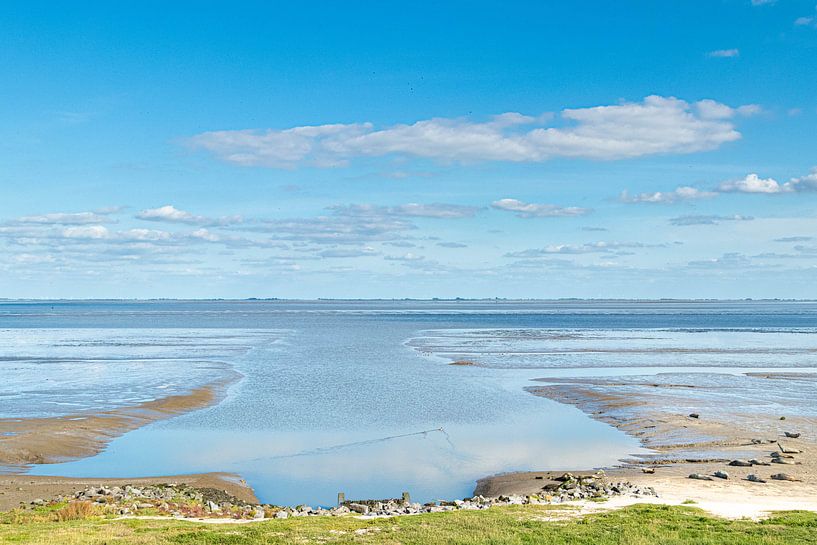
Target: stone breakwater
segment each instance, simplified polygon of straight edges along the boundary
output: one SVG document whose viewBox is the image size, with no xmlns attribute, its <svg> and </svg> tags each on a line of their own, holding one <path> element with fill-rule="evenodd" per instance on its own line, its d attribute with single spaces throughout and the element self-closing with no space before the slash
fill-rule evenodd
<svg viewBox="0 0 817 545">
<path fill-rule="evenodd" d="M 608 482 L 602 471 L 592 475 L 574 475 L 567 472 L 553 482 L 543 486 L 540 494 L 500 496 L 491 498 L 476 496 L 460 500 L 431 502 L 423 504 L 402 500 L 369 500 L 344 502 L 333 508 L 313 507 L 306 505 L 291 507 L 247 503 L 222 490 L 211 488 L 200 488 L 174 483 L 144 486 L 100 486 L 88 487 L 69 497 L 57 497 L 50 500 L 36 499 L 30 503 L 32 507 L 50 505 L 55 507 L 80 502 L 92 507 L 99 514 L 126 516 L 162 515 L 180 518 L 223 518 L 255 520 L 310 516 L 337 516 L 353 514 L 371 517 L 382 517 L 462 510 L 477 510 L 503 505 L 544 505 L 591 499 L 604 499 L 615 496 L 657 496 L 654 489 L 625 482 Z"/>
</svg>

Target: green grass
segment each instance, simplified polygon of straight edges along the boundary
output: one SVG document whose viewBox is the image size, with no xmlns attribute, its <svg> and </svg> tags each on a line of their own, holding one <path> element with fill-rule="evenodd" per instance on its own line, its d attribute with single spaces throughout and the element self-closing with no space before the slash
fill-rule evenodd
<svg viewBox="0 0 817 545">
<path fill-rule="evenodd" d="M 209 525 L 179 521 L 92 518 L 80 521 L 53 522 L 53 513 L 42 510 L 31 513 L 8 513 L 0 515 L 0 543 L 65 544 L 141 544 L 234 545 L 257 544 L 406 544 L 519 545 L 545 544 L 630 545 L 657 544 L 666 545 L 689 544 L 701 545 L 720 544 L 740 545 L 767 544 L 793 545 L 817 542 L 817 514 L 801 512 L 780 513 L 762 522 L 730 521 L 709 516 L 696 508 L 641 505 L 580 518 L 571 517 L 560 520 L 569 510 L 540 506 L 516 506 L 493 508 L 486 511 L 463 511 L 363 521 L 352 517 L 295 518 L 240 525 Z"/>
</svg>

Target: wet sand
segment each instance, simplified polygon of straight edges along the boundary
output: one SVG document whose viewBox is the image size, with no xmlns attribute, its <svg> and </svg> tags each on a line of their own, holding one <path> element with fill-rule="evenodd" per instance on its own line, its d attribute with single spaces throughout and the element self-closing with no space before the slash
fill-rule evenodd
<svg viewBox="0 0 817 545">
<path fill-rule="evenodd" d="M 214 404 L 222 397 L 227 387 L 239 377 L 238 373 L 233 372 L 230 376 L 194 390 L 186 394 L 174 395 L 136 405 L 90 414 L 78 414 L 55 418 L 15 419 L 10 418 L 0 419 L 0 469 L 4 466 L 7 472 L 23 472 L 30 464 L 42 464 L 57 463 L 93 455 L 101 452 L 111 440 L 144 425 Z"/>
<path fill-rule="evenodd" d="M 772 402 L 766 412 L 742 413 L 738 410 L 721 411 L 701 409 L 697 419 L 672 408 L 686 389 L 695 387 L 688 384 L 656 384 L 644 382 L 634 395 L 633 382 L 617 383 L 615 378 L 607 379 L 543 379 L 549 384 L 529 388 L 530 393 L 575 406 L 594 418 L 614 426 L 639 439 L 653 454 L 623 460 L 621 466 L 606 471 L 610 478 L 654 487 L 660 497 L 654 501 L 676 504 L 691 500 L 701 507 L 720 515 L 757 517 L 772 510 L 797 509 L 817 510 L 817 418 L 810 416 L 787 416 L 784 421 L 774 411 Z M 494 476 L 479 481 L 476 492 L 485 495 L 537 493 L 557 473 L 526 472 Z M 817 375 L 757 374 L 768 380 L 798 379 L 813 383 L 817 393 Z M 710 476 L 716 471 L 726 471 L 730 478 L 707 481 L 689 479 L 692 473 Z M 780 448 L 801 451 L 783 458 L 788 464 L 772 463 L 772 452 L 783 454 Z M 747 467 L 729 466 L 729 462 L 736 459 L 748 461 L 754 459 L 764 464 Z M 771 479 L 772 474 L 786 473 L 797 481 L 780 481 Z M 767 482 L 759 483 L 745 480 L 749 474 L 754 474 Z M 802 433 L 798 439 L 783 436 L 786 431 Z M 655 472 L 644 474 L 642 468 Z"/>
<path fill-rule="evenodd" d="M 0 476 L 0 512 L 18 507 L 22 504 L 26 505 L 38 498 L 49 500 L 59 496 L 71 496 L 89 486 L 123 487 L 127 485 L 139 486 L 161 484 L 185 484 L 197 488 L 210 488 L 221 490 L 246 502 L 254 504 L 259 503 L 253 491 L 238 475 L 227 473 L 209 473 L 177 476 L 115 479 L 109 478 L 73 478 L 19 475 L 11 476 Z"/>
</svg>

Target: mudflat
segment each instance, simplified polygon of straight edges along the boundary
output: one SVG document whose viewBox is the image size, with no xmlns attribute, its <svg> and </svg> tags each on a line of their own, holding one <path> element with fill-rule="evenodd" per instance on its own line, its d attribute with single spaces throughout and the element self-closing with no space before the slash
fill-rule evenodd
<svg viewBox="0 0 817 545">
<path fill-rule="evenodd" d="M 687 394 L 698 386 L 682 383 L 657 385 L 651 382 L 620 381 L 615 378 L 593 378 L 589 379 L 541 379 L 547 384 L 528 388 L 531 393 L 575 406 L 594 418 L 614 426 L 639 439 L 653 454 L 622 460 L 621 466 L 606 470 L 609 477 L 655 488 L 660 497 L 646 501 L 676 504 L 690 501 L 717 514 L 738 517 L 747 516 L 756 517 L 775 510 L 794 509 L 817 510 L 817 418 L 809 416 L 781 416 L 771 407 L 765 411 L 741 412 L 738 407 L 717 408 L 701 402 L 698 412 L 679 412 L 679 399 L 684 400 L 688 407 L 695 407 L 697 400 Z M 483 495 L 534 494 L 556 475 L 552 472 L 523 472 L 493 476 L 480 480 L 476 492 Z M 810 375 L 769 374 L 758 375 L 765 380 L 799 380 L 817 386 L 817 377 Z"/>
<path fill-rule="evenodd" d="M 238 373 L 232 373 L 229 377 L 192 390 L 185 394 L 173 395 L 135 405 L 94 413 L 84 413 L 53 418 L 0 419 L 0 465 L 14 470 L 15 466 L 22 470 L 28 465 L 56 463 L 97 454 L 114 438 L 150 423 L 211 405 L 218 401 L 229 384 L 238 378 Z"/>
</svg>

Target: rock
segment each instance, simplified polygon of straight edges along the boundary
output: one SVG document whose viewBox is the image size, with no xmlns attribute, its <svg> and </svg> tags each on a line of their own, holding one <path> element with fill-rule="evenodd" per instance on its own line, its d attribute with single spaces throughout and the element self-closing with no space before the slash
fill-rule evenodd
<svg viewBox="0 0 817 545">
<path fill-rule="evenodd" d="M 38 498 L 31 501 L 31 504 L 37 506 L 41 506 L 46 504 L 45 500 L 41 499 L 42 498 Z"/>
<path fill-rule="evenodd" d="M 786 481 L 799 482 L 800 480 L 788 474 L 784 473 L 779 473 L 771 475 L 771 479 L 775 480 Z"/>
<path fill-rule="evenodd" d="M 206 504 L 206 508 L 211 512 L 216 512 L 220 511 L 220 507 L 215 503 L 212 501 L 207 501 Z"/>
<path fill-rule="evenodd" d="M 729 466 L 740 467 L 751 467 L 752 463 L 748 461 L 740 460 L 733 460 L 728 463 Z"/>
<path fill-rule="evenodd" d="M 256 508 L 253 514 L 253 518 L 257 520 L 260 520 L 265 518 L 265 514 L 264 510 L 260 508 Z"/>
<path fill-rule="evenodd" d="M 729 475 L 727 472 L 723 471 L 716 471 L 712 474 L 716 477 L 723 479 L 729 479 Z"/>
<path fill-rule="evenodd" d="M 448 365 L 459 366 L 472 366 L 476 365 L 476 363 L 472 361 L 466 360 L 458 360 L 453 362 L 452 362 Z"/>
<path fill-rule="evenodd" d="M 757 483 L 766 483 L 766 481 L 754 474 L 749 474 L 746 479 L 749 481 Z"/>
<path fill-rule="evenodd" d="M 802 452 L 800 450 L 786 447 L 779 443 L 778 442 L 778 446 L 781 452 L 785 454 L 798 454 Z"/>
<path fill-rule="evenodd" d="M 275 518 L 278 519 L 286 519 L 288 518 L 288 514 L 285 510 L 280 510 L 275 513 Z"/>
<path fill-rule="evenodd" d="M 642 473 L 649 474 L 654 474 L 655 472 L 655 468 L 641 468 Z"/>
<path fill-rule="evenodd" d="M 690 413 L 689 416 L 691 418 L 697 419 L 701 416 L 697 413 Z"/>
<path fill-rule="evenodd" d="M 700 480 L 708 481 L 712 481 L 713 479 L 709 476 L 696 473 L 693 473 L 688 476 L 689 479 Z"/>
<path fill-rule="evenodd" d="M 149 509 L 154 507 L 154 505 L 149 503 L 138 503 L 136 504 L 135 505 L 136 509 Z"/>
<path fill-rule="evenodd" d="M 785 431 L 787 432 L 784 432 L 785 437 L 790 438 L 798 439 L 801 435 L 801 433 L 796 433 Z"/>
<path fill-rule="evenodd" d="M 356 503 L 351 503 L 347 505 L 351 511 L 366 515 L 370 512 L 370 508 L 366 505 Z"/>
</svg>

